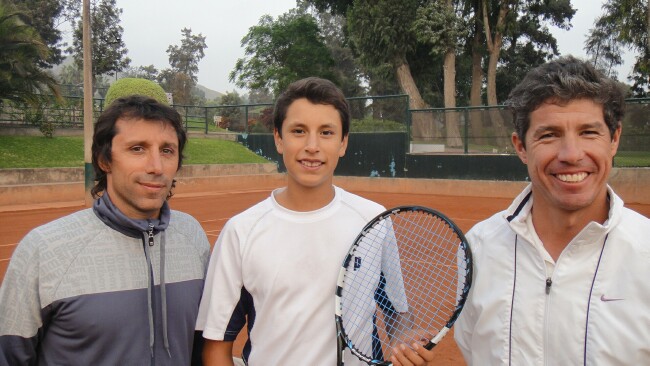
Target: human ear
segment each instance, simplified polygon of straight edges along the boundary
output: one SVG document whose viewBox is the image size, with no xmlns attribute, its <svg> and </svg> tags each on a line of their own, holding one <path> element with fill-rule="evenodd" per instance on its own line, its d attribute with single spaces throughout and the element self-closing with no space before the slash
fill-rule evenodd
<svg viewBox="0 0 650 366">
<path fill-rule="evenodd" d="M 274 134 L 273 132 L 275 145 L 276 146 L 276 150 L 281 156 L 283 153 L 283 142 L 279 132 L 277 129 L 274 129 Z"/>
<path fill-rule="evenodd" d="M 348 139 L 349 135 L 345 135 L 342 140 L 341 143 L 341 145 L 339 149 L 339 157 L 343 157 L 345 155 L 348 144 Z"/>
<path fill-rule="evenodd" d="M 527 157 L 525 145 L 523 141 L 516 132 L 513 132 L 511 138 L 512 143 L 515 150 L 521 161 L 525 164 L 527 164 Z"/>
</svg>

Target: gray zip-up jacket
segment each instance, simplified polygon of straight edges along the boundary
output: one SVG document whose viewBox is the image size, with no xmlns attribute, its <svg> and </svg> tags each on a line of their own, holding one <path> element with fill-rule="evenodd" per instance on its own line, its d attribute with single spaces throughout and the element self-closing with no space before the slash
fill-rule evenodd
<svg viewBox="0 0 650 366">
<path fill-rule="evenodd" d="M 130 237 L 111 228 L 99 219 L 92 209 L 85 209 L 32 230 L 19 244 L 14 252 L 0 291 L 0 365 L 188 365 L 191 359 L 195 325 L 210 248 L 205 232 L 194 218 L 182 212 L 171 211 L 168 227 L 150 238 L 146 232 L 141 238 Z M 161 263 L 165 268 L 161 277 Z"/>
</svg>

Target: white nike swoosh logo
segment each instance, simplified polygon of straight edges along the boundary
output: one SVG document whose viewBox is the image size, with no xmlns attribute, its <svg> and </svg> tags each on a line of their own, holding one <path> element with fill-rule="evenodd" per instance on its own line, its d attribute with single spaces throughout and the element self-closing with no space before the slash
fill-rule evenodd
<svg viewBox="0 0 650 366">
<path fill-rule="evenodd" d="M 620 301 L 625 299 L 619 298 L 608 298 L 604 296 L 606 295 L 601 295 L 600 300 L 604 302 L 615 301 Z"/>
</svg>

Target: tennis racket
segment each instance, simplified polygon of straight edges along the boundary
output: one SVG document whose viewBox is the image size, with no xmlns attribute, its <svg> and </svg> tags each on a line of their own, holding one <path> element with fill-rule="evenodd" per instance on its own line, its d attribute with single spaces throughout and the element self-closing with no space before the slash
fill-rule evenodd
<svg viewBox="0 0 650 366">
<path fill-rule="evenodd" d="M 450 219 L 435 210 L 418 206 L 402 206 L 385 211 L 368 223 L 355 240 L 344 260 L 338 277 L 335 315 L 338 337 L 338 365 L 344 365 L 344 355 L 345 349 L 369 365 L 391 365 L 392 348 L 401 344 L 409 346 L 415 342 L 430 350 L 445 336 L 461 312 L 470 288 L 472 279 L 472 255 L 463 233 Z"/>
</svg>

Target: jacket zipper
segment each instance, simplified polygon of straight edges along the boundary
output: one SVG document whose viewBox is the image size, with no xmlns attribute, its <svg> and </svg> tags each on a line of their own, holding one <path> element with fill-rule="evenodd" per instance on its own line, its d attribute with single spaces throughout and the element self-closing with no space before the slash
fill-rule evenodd
<svg viewBox="0 0 650 366">
<path fill-rule="evenodd" d="M 550 294 L 551 287 L 552 285 L 552 281 L 551 277 L 547 277 L 546 282 L 546 284 L 545 291 L 547 295 Z"/>
<path fill-rule="evenodd" d="M 154 227 L 153 223 L 149 223 L 148 228 L 148 244 L 150 247 L 154 246 L 154 235 L 153 231 Z"/>
</svg>

